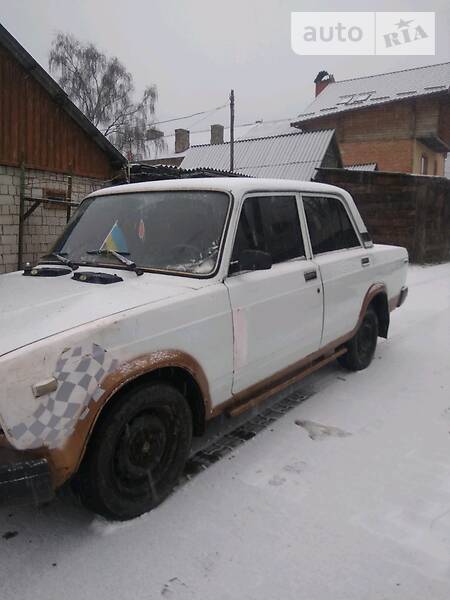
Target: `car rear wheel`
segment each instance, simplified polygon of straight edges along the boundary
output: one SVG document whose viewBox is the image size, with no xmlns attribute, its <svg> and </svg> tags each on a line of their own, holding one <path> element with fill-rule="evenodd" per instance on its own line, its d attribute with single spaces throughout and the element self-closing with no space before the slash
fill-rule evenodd
<svg viewBox="0 0 450 600">
<path fill-rule="evenodd" d="M 347 344 L 347 353 L 338 358 L 338 362 L 344 367 L 349 370 L 356 371 L 364 369 L 368 367 L 372 360 L 376 349 L 378 334 L 378 319 L 377 314 L 373 306 L 369 306 L 365 314 L 356 334 Z"/>
<path fill-rule="evenodd" d="M 169 384 L 160 382 L 137 385 L 115 399 L 112 405 L 101 418 L 89 443 L 88 449 L 76 481 L 81 500 L 89 508 L 109 519 L 126 520 L 137 516 L 154 508 L 166 498 L 180 477 L 189 453 L 192 437 L 192 416 L 187 401 L 181 393 Z"/>
</svg>

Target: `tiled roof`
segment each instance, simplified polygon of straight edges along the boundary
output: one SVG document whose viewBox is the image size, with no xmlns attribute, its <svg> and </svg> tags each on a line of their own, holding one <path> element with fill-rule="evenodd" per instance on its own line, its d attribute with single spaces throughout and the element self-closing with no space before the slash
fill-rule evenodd
<svg viewBox="0 0 450 600">
<path fill-rule="evenodd" d="M 322 91 L 294 122 L 300 124 L 305 121 L 350 110 L 369 107 L 379 104 L 438 93 L 448 93 L 450 85 L 450 62 L 376 75 L 344 80 L 328 84 Z"/>
<path fill-rule="evenodd" d="M 302 132 L 243 140 L 236 140 L 234 150 L 234 171 L 238 173 L 255 177 L 284 179 L 309 180 L 314 176 L 316 168 L 321 166 L 334 137 L 334 130 L 322 130 L 313 132 Z M 222 170 L 230 170 L 230 143 L 213 145 L 194 146 L 187 150 L 181 166 L 184 170 L 201 167 Z"/>
</svg>

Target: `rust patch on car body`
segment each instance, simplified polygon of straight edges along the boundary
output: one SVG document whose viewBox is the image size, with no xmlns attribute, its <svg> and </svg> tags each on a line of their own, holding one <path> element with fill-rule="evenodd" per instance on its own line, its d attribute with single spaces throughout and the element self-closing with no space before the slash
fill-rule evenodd
<svg viewBox="0 0 450 600">
<path fill-rule="evenodd" d="M 157 351 L 122 363 L 113 371 L 109 373 L 100 384 L 104 392 L 98 400 L 91 399 L 86 410 L 78 421 L 72 434 L 63 447 L 51 449 L 43 448 L 23 452 L 31 456 L 47 458 L 55 488 L 59 487 L 77 471 L 85 452 L 91 433 L 102 410 L 111 398 L 127 384 L 162 368 L 179 368 L 187 372 L 196 382 L 201 393 L 205 408 L 205 419 L 209 420 L 223 413 L 233 416 L 259 404 L 263 400 L 294 383 L 343 354 L 347 351 L 343 346 L 358 330 L 368 306 L 378 294 L 386 294 L 385 284 L 378 283 L 371 286 L 363 301 L 357 323 L 352 331 L 328 344 L 323 348 L 256 384 L 234 395 L 226 401 L 214 407 L 212 406 L 208 380 L 200 364 L 189 354 L 176 350 Z M 397 306 L 398 296 L 389 300 L 389 310 Z"/>
<path fill-rule="evenodd" d="M 48 459 L 55 487 L 59 487 L 72 475 L 77 471 L 85 452 L 91 433 L 102 410 L 111 398 L 125 386 L 140 377 L 166 367 L 183 369 L 195 380 L 201 392 L 205 407 L 205 412 L 207 416 L 212 412 L 208 380 L 202 368 L 194 358 L 186 353 L 176 350 L 169 350 L 165 351 L 157 351 L 120 364 L 115 370 L 109 373 L 101 383 L 101 388 L 105 391 L 98 400 L 91 399 L 85 411 L 78 421 L 72 434 L 62 447 L 52 449 L 44 448 L 33 451 L 33 455 L 44 457 Z"/>
</svg>

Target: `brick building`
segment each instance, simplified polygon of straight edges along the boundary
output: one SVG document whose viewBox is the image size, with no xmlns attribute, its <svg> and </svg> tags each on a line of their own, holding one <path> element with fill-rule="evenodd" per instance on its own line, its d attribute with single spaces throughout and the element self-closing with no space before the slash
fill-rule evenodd
<svg viewBox="0 0 450 600">
<path fill-rule="evenodd" d="M 450 150 L 450 62 L 395 72 L 340 81 L 335 81 L 333 76 L 324 71 L 320 72 L 316 78 L 316 97 L 292 125 L 306 131 L 334 128 L 336 132 L 337 139 L 345 166 L 363 163 L 376 163 L 378 170 L 443 176 L 446 153 Z"/>
<path fill-rule="evenodd" d="M 47 251 L 52 242 L 61 232 L 67 222 L 68 206 L 60 202 L 69 200 L 75 203 L 113 177 L 125 162 L 124 158 L 76 107 L 59 86 L 6 29 L 0 27 L 0 273 L 14 270 L 27 261 L 34 262 Z"/>
</svg>

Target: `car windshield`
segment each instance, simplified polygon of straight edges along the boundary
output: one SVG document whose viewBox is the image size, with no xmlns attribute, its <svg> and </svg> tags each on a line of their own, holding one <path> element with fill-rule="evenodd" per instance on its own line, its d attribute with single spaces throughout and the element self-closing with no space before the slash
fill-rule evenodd
<svg viewBox="0 0 450 600">
<path fill-rule="evenodd" d="M 84 201 L 51 251 L 72 261 L 86 265 L 109 264 L 120 265 L 117 254 L 132 261 L 139 267 L 157 270 L 180 272 L 196 275 L 207 275 L 214 272 L 217 262 L 230 202 L 228 195 L 222 192 L 206 191 L 160 191 L 112 194 L 90 198 Z"/>
</svg>

